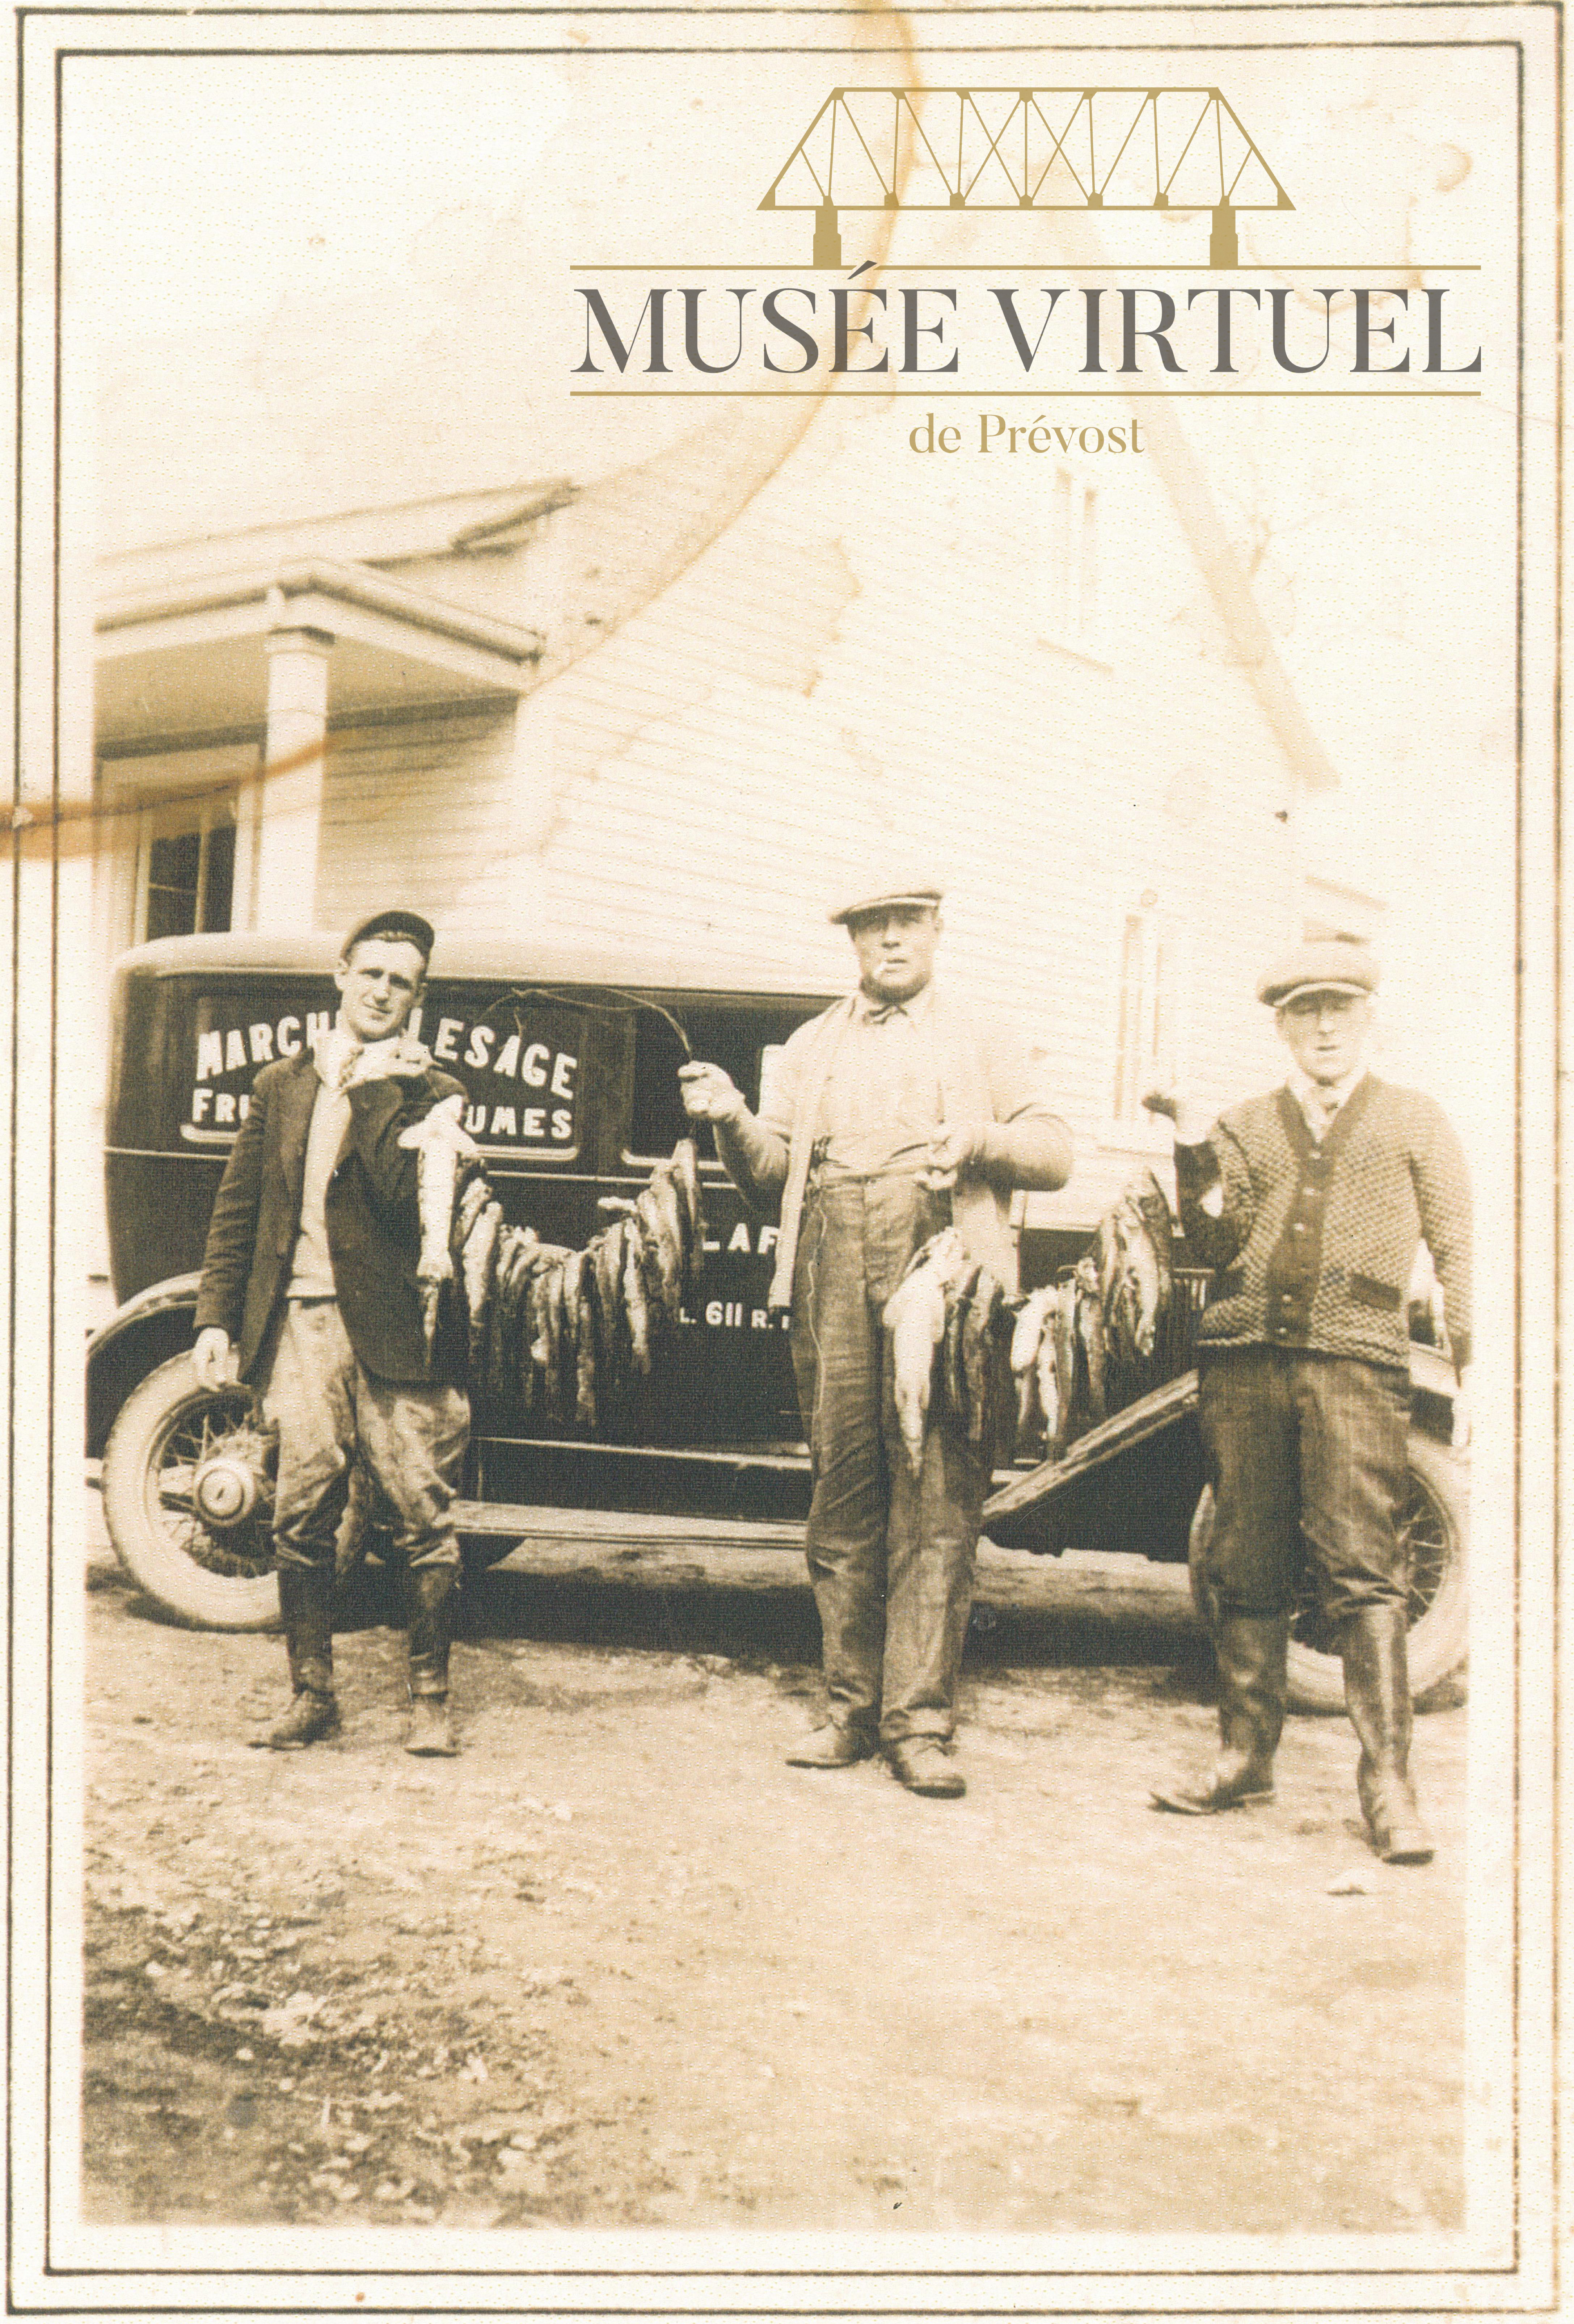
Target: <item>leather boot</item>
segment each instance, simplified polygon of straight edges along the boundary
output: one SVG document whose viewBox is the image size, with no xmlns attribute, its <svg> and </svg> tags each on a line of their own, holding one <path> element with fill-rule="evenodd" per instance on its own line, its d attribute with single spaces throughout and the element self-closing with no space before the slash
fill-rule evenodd
<svg viewBox="0 0 1574 2324">
<path fill-rule="evenodd" d="M 410 1719 L 404 1748 L 416 1756 L 456 1756 L 456 1747 L 452 1737 L 447 1707 L 451 1604 L 457 1580 L 456 1568 L 447 1565 L 415 1567 L 409 1572 Z"/>
<path fill-rule="evenodd" d="M 334 1686 L 332 1651 L 332 1569 L 282 1564 L 277 1572 L 292 1695 L 290 1708 L 264 1738 L 255 1738 L 258 1747 L 280 1750 L 301 1749 L 337 1729 L 340 1723 Z"/>
<path fill-rule="evenodd" d="M 1210 1766 L 1151 1794 L 1154 1804 L 1183 1813 L 1209 1814 L 1273 1796 L 1273 1760 L 1284 1723 L 1287 1692 L 1286 1666 L 1289 1618 L 1230 1613 L 1220 1616 L 1215 1641 L 1220 1694 L 1219 1710 L 1221 1748 Z"/>
<path fill-rule="evenodd" d="M 1413 1719 L 1406 1659 L 1407 1617 L 1404 1607 L 1385 1602 L 1366 1607 L 1348 1620 L 1339 1634 L 1348 1711 L 1362 1748 L 1357 1779 L 1360 1803 L 1375 1851 L 1386 1862 L 1425 1863 L 1434 1855 L 1433 1842 L 1422 1821 L 1407 1765 Z"/>
</svg>

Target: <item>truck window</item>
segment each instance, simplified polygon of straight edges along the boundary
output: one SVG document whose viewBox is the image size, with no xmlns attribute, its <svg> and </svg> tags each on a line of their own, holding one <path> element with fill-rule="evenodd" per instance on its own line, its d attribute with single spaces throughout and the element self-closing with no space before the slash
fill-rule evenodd
<svg viewBox="0 0 1574 2324">
<path fill-rule="evenodd" d="M 686 1005 L 681 998 L 666 997 L 666 1003 L 683 1024 L 693 1057 L 718 1065 L 729 1074 L 752 1111 L 759 1105 L 762 1063 L 768 1051 L 778 1050 L 796 1027 L 817 1011 L 818 1003 L 773 999 L 723 1004 Z M 652 1011 L 641 1010 L 635 1019 L 634 1085 L 629 1144 L 622 1157 L 627 1164 L 646 1166 L 670 1154 L 677 1139 L 694 1133 L 702 1159 L 714 1162 L 714 1138 L 708 1125 L 691 1124 L 683 1109 L 677 1074 L 686 1055 L 674 1028 Z"/>
</svg>

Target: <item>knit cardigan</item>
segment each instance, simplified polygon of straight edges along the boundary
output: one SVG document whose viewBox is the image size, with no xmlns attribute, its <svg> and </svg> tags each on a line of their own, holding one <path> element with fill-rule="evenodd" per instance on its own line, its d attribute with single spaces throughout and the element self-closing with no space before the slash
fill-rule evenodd
<svg viewBox="0 0 1574 2324">
<path fill-rule="evenodd" d="M 1287 1088 L 1250 1100 L 1221 1115 L 1204 1145 L 1175 1147 L 1180 1214 L 1189 1247 L 1218 1273 L 1196 1335 L 1201 1348 L 1279 1344 L 1401 1368 L 1408 1364 L 1407 1291 L 1420 1241 L 1425 1240 L 1444 1294 L 1446 1326 L 1456 1365 L 1464 1367 L 1470 1349 L 1470 1207 L 1468 1175 L 1460 1148 L 1442 1111 L 1424 1094 L 1387 1084 L 1368 1074 L 1358 1084 L 1320 1144 L 1313 1139 L 1299 1104 Z M 1223 1208 L 1217 1217 L 1203 1206 L 1203 1196 L 1221 1185 Z"/>
</svg>

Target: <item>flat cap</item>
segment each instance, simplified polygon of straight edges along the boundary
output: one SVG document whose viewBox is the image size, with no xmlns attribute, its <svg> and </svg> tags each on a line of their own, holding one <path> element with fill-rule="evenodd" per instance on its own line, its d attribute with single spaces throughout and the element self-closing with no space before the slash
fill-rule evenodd
<svg viewBox="0 0 1574 2324">
<path fill-rule="evenodd" d="M 833 925 L 843 925 L 864 915 L 895 907 L 925 907 L 936 909 L 943 899 L 943 888 L 925 872 L 904 866 L 874 872 L 849 899 L 831 910 L 828 917 Z"/>
<path fill-rule="evenodd" d="M 1257 999 L 1266 1005 L 1276 1007 L 1305 992 L 1332 991 L 1369 997 L 1378 988 L 1379 964 L 1367 944 L 1338 938 L 1302 945 L 1286 956 L 1257 985 Z"/>
<path fill-rule="evenodd" d="M 424 917 L 404 908 L 391 908 L 372 913 L 353 927 L 344 940 L 342 954 L 346 957 L 358 943 L 378 937 L 410 943 L 419 950 L 424 960 L 428 960 L 435 944 L 435 930 Z"/>
</svg>

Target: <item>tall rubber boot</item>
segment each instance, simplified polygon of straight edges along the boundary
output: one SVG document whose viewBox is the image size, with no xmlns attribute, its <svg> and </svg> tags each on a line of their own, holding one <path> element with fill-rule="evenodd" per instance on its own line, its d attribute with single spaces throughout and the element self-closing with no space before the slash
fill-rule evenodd
<svg viewBox="0 0 1574 2324">
<path fill-rule="evenodd" d="M 277 1572 L 292 1695 L 290 1709 L 259 1744 L 273 1750 L 300 1750 L 338 1729 L 340 1722 L 334 1686 L 332 1641 L 333 1568 L 308 1568 L 282 1563 Z"/>
<path fill-rule="evenodd" d="M 1215 1641 L 1219 1679 L 1220 1750 L 1211 1765 L 1150 1794 L 1155 1805 L 1182 1813 L 1208 1814 L 1273 1797 L 1273 1765 L 1284 1719 L 1287 1693 L 1286 1665 L 1289 1618 L 1229 1613 L 1220 1618 Z"/>
<path fill-rule="evenodd" d="M 410 1568 L 407 1577 L 410 1595 L 410 1720 L 404 1748 L 416 1756 L 456 1756 L 456 1748 L 452 1734 L 447 1704 L 452 1602 L 458 1570 L 451 1565 Z"/>
<path fill-rule="evenodd" d="M 1423 1863 L 1431 1859 L 1435 1847 L 1422 1821 L 1408 1768 L 1413 1718 L 1406 1656 L 1407 1618 L 1404 1607 L 1386 1602 L 1366 1607 L 1348 1620 L 1340 1634 L 1347 1708 L 1362 1748 L 1357 1780 L 1361 1807 L 1376 1852 L 1387 1863 Z"/>
</svg>

